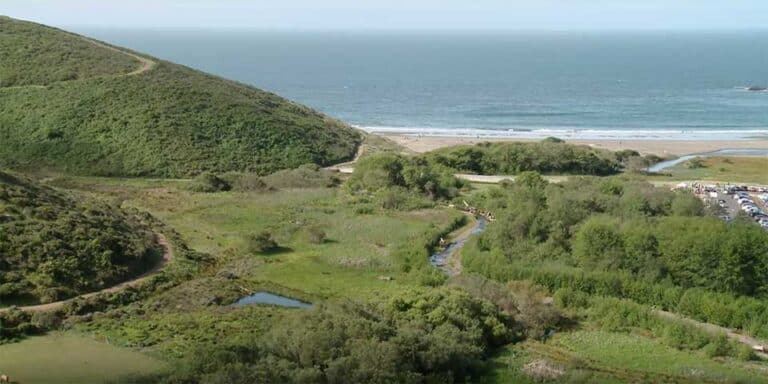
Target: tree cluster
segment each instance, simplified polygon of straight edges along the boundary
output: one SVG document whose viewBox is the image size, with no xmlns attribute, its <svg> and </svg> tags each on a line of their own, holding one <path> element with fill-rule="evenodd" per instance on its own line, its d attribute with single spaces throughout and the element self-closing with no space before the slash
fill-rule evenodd
<svg viewBox="0 0 768 384">
<path fill-rule="evenodd" d="M 514 175 L 528 171 L 533 171 L 544 174 L 612 175 L 621 171 L 625 162 L 629 161 L 630 156 L 621 157 L 611 152 L 599 150 L 585 146 L 567 144 L 561 141 L 546 140 L 536 143 L 482 143 L 472 146 L 466 145 L 447 148 L 435 151 L 425 156 L 431 162 L 445 166 L 460 172 L 489 175 L 503 174 Z"/>
<path fill-rule="evenodd" d="M 380 383 L 468 382 L 483 371 L 483 360 L 496 347 L 513 340 L 515 324 L 512 318 L 502 313 L 490 302 L 475 298 L 458 289 L 439 289 L 428 291 L 407 291 L 379 303 L 369 304 L 348 303 L 336 306 L 323 306 L 314 310 L 293 313 L 264 335 L 224 345 L 206 345 L 191 360 L 187 367 L 159 381 L 171 383 L 226 383 L 230 384 L 263 382 L 286 383 Z"/>
<path fill-rule="evenodd" d="M 484 246 L 503 250 L 507 257 L 532 261 L 551 260 L 592 270 L 621 270 L 652 281 L 667 281 L 685 288 L 698 287 L 740 295 L 763 295 L 768 292 L 768 236 L 756 226 L 740 221 L 728 224 L 714 217 L 706 216 L 704 204 L 693 195 L 654 187 L 644 182 L 618 178 L 582 178 L 558 184 L 547 184 L 533 175 L 523 175 L 518 181 L 502 189 L 492 190 L 476 196 L 477 203 L 496 213 L 499 221 L 481 239 Z"/>
<path fill-rule="evenodd" d="M 449 169 L 435 165 L 420 157 L 408 157 L 391 154 L 380 154 L 367 157 L 361 160 L 356 164 L 355 171 L 348 181 L 346 185 L 351 192 L 357 194 L 372 194 L 377 196 L 383 207 L 389 209 L 406 209 L 414 204 L 413 199 L 421 197 L 431 200 L 446 199 L 457 196 L 459 190 L 463 187 L 464 183 L 454 177 Z"/>
</svg>

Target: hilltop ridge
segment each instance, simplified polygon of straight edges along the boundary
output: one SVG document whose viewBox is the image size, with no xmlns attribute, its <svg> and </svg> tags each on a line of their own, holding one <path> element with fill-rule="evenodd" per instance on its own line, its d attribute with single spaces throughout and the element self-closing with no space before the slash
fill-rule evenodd
<svg viewBox="0 0 768 384">
<path fill-rule="evenodd" d="M 0 166 L 27 169 L 47 168 L 76 174 L 118 176 L 186 177 L 203 172 L 249 171 L 264 174 L 309 163 L 328 165 L 353 158 L 362 135 L 350 126 L 316 111 L 265 91 L 53 28 L 3 17 L 0 21 L 0 83 L 0 136 L 4 143 L 0 151 Z"/>
</svg>

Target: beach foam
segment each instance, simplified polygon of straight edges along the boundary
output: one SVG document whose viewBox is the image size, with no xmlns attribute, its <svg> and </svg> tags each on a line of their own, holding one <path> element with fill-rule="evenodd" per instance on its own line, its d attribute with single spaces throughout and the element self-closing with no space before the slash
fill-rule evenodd
<svg viewBox="0 0 768 384">
<path fill-rule="evenodd" d="M 621 130 L 601 129 L 564 129 L 560 128 L 544 129 L 509 129 L 505 130 L 495 129 L 461 128 L 405 127 L 362 126 L 355 127 L 370 133 L 388 135 L 419 136 L 464 137 L 515 139 L 542 139 L 548 137 L 557 137 L 562 139 L 581 140 L 692 140 L 703 141 L 764 139 L 768 139 L 768 129 L 746 129 L 732 130 L 698 129 L 677 130 L 667 129 L 625 129 Z"/>
</svg>

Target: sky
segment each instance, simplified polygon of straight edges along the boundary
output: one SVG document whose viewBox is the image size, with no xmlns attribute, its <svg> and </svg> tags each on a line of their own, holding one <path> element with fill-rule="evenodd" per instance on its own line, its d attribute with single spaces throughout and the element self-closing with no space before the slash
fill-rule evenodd
<svg viewBox="0 0 768 384">
<path fill-rule="evenodd" d="M 720 30 L 768 28 L 768 0 L 118 0 L 0 0 L 0 14 L 61 27 L 94 27 L 158 29 L 266 29 L 292 30 L 583 30 Z"/>
</svg>

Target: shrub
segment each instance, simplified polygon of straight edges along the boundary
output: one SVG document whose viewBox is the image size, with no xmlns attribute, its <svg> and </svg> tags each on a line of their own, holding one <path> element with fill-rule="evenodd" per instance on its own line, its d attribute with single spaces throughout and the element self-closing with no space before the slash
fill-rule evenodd
<svg viewBox="0 0 768 384">
<path fill-rule="evenodd" d="M 104 201 L 54 189 L 23 178 L 0 172 L 0 217 L 4 218 L 0 224 L 0 302 L 17 299 L 47 302 L 65 299 L 78 294 L 101 289 L 141 273 L 148 268 L 159 250 L 156 243 L 156 238 L 150 225 L 154 221 L 152 217 L 116 207 Z"/>
<path fill-rule="evenodd" d="M 697 169 L 704 168 L 707 166 L 706 165 L 702 159 L 698 158 L 693 158 L 695 159 L 688 160 L 686 163 L 686 167 L 690 169 Z"/>
<path fill-rule="evenodd" d="M 546 139 L 538 143 L 482 143 L 472 146 L 468 145 L 456 146 L 437 150 L 424 156 L 431 163 L 451 168 L 456 171 L 483 174 L 503 174 L 514 175 L 522 172 L 531 171 L 546 174 L 565 174 L 608 175 L 618 173 L 622 167 L 621 162 L 617 160 L 613 153 L 584 146 L 572 145 L 563 143 L 557 139 Z"/>
<path fill-rule="evenodd" d="M 717 336 L 711 341 L 703 349 L 704 353 L 711 358 L 718 357 L 727 356 L 732 354 L 732 347 L 728 340 L 727 336 L 725 334 L 721 334 Z"/>
<path fill-rule="evenodd" d="M 558 289 L 553 296 L 555 304 L 563 308 L 573 308 L 577 309 L 582 308 L 586 308 L 589 304 L 589 296 L 582 292 L 571 289 L 566 287 Z"/>
<path fill-rule="evenodd" d="M 260 192 L 269 190 L 270 188 L 263 179 L 263 178 L 256 174 L 252 173 L 242 173 L 230 172 L 222 175 L 221 179 L 230 185 L 233 191 L 244 192 Z"/>
<path fill-rule="evenodd" d="M 691 325 L 675 322 L 667 325 L 663 333 L 663 341 L 667 344 L 678 349 L 697 350 L 702 348 L 710 342 L 709 337 L 702 331 Z"/>
<path fill-rule="evenodd" d="M 256 234 L 252 234 L 247 237 L 247 248 L 248 252 L 253 254 L 264 253 L 268 252 L 273 251 L 278 248 L 278 244 L 274 239 L 271 233 L 267 231 L 264 231 Z"/>
<path fill-rule="evenodd" d="M 231 190 L 231 185 L 221 178 L 210 172 L 206 172 L 197 176 L 189 187 L 193 192 L 211 193 Z"/>
<path fill-rule="evenodd" d="M 323 244 L 326 240 L 326 233 L 320 228 L 316 226 L 308 227 L 306 231 L 308 241 L 313 244 Z"/>
<path fill-rule="evenodd" d="M 495 348 L 511 341 L 514 322 L 489 303 L 475 298 L 458 289 L 406 290 L 384 301 L 369 303 L 351 303 L 323 305 L 311 311 L 295 311 L 288 313 L 264 335 L 240 338 L 237 342 L 211 344 L 199 349 L 186 363 L 177 366 L 177 373 L 163 382 L 185 383 L 224 382 L 233 384 L 261 382 L 296 383 L 447 383 L 474 382 L 483 372 L 485 359 Z"/>
<path fill-rule="evenodd" d="M 738 344 L 735 348 L 734 354 L 737 359 L 744 361 L 749 361 L 757 359 L 757 357 L 753 349 L 750 345 L 742 344 Z"/>
<path fill-rule="evenodd" d="M 305 164 L 297 168 L 278 171 L 262 178 L 268 186 L 272 188 L 282 189 L 289 188 L 328 188 L 338 186 L 341 182 L 335 173 L 321 168 L 314 164 Z"/>
<path fill-rule="evenodd" d="M 441 166 L 436 166 L 420 158 L 407 158 L 399 155 L 382 154 L 365 157 L 357 163 L 355 171 L 347 183 L 348 189 L 355 194 L 378 194 L 383 206 L 392 207 L 396 209 L 411 205 L 418 195 L 428 198 L 429 200 L 448 199 L 456 196 L 459 189 L 463 187 L 464 183 L 454 177 L 449 170 Z"/>
<path fill-rule="evenodd" d="M 560 311 L 553 305 L 545 300 L 547 295 L 542 289 L 527 281 L 521 282 L 511 282 L 508 287 L 514 296 L 518 312 L 515 316 L 515 320 L 520 323 L 525 330 L 527 337 L 535 339 L 543 339 L 548 335 L 549 331 L 557 329 L 563 317 Z"/>
<path fill-rule="evenodd" d="M 362 204 L 364 205 L 360 205 L 356 206 L 354 210 L 355 214 L 360 215 L 368 215 L 373 213 L 374 211 L 374 207 L 369 204 Z"/>
</svg>

